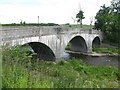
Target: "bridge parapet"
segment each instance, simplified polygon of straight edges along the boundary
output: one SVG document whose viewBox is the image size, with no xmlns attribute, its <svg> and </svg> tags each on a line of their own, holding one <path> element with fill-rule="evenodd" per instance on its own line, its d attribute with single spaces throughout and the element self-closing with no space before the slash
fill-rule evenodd
<svg viewBox="0 0 120 90">
<path fill-rule="evenodd" d="M 15 39 L 19 38 L 32 37 L 41 36 L 50 35 L 54 35 L 69 34 L 83 34 L 81 33 L 90 34 L 98 34 L 101 32 L 97 30 L 81 29 L 83 28 L 70 27 L 54 26 L 38 26 L 40 27 L 36 26 L 3 26 L 2 29 L 2 41 L 6 41 Z"/>
</svg>

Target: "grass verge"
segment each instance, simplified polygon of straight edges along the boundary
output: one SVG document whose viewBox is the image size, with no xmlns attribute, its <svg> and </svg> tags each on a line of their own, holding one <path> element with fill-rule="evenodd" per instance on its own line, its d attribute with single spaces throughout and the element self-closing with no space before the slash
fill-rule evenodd
<svg viewBox="0 0 120 90">
<path fill-rule="evenodd" d="M 99 53 L 103 53 L 116 54 L 120 54 L 120 49 L 108 48 L 99 48 L 93 47 L 93 51 Z"/>
<path fill-rule="evenodd" d="M 54 62 L 38 60 L 33 60 L 29 54 L 24 50 L 16 49 L 16 47 L 14 47 L 10 49 L 6 48 L 3 48 L 3 53 L 2 72 L 2 87 L 5 88 L 118 88 L 119 86 L 120 75 L 120 71 L 116 68 L 109 66 L 104 67 L 102 66 L 87 66 L 80 60 L 74 59 L 66 61 L 63 60 L 58 62 Z"/>
</svg>

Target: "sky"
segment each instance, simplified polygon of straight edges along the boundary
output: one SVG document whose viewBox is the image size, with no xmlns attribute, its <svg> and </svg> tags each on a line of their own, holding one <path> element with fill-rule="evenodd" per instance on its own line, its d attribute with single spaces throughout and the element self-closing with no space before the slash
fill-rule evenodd
<svg viewBox="0 0 120 90">
<path fill-rule="evenodd" d="M 74 20 L 76 20 L 76 15 L 79 11 L 81 9 L 84 13 L 85 19 L 83 19 L 83 24 L 85 24 L 89 25 L 91 20 L 93 21 L 93 25 L 95 20 L 94 18 L 96 14 L 102 5 L 105 4 L 107 6 L 109 6 L 112 0 L 0 0 L 0 22 L 1 24 L 12 23 L 20 23 L 20 21 L 25 21 L 27 23 L 38 23 L 38 15 L 39 17 L 39 22 L 42 23 L 51 23 L 64 24 L 68 23 L 72 24 L 76 24 L 77 22 L 74 23 Z"/>
</svg>

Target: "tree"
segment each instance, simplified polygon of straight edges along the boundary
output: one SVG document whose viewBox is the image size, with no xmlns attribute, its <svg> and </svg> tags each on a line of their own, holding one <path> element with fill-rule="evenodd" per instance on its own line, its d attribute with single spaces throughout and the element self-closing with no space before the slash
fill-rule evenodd
<svg viewBox="0 0 120 90">
<path fill-rule="evenodd" d="M 25 25 L 26 23 L 24 20 L 23 24 Z"/>
<path fill-rule="evenodd" d="M 120 33 L 119 35 L 120 31 L 120 1 L 118 0 L 114 0 L 110 3 L 112 4 L 108 7 L 104 6 L 106 5 L 101 6 L 101 8 L 96 15 L 95 20 L 96 18 L 95 27 L 97 29 L 101 29 L 99 30 L 103 31 L 104 35 L 105 35 L 107 40 L 114 43 L 119 43 L 119 37 Z"/>
<path fill-rule="evenodd" d="M 21 26 L 23 23 L 21 19 L 20 24 Z"/>
<path fill-rule="evenodd" d="M 105 25 L 107 20 L 106 20 L 108 15 L 109 9 L 110 11 L 109 7 L 106 7 L 104 3 L 103 7 L 102 5 L 101 8 L 96 15 L 95 20 L 96 18 L 95 27 L 95 28 L 100 29 L 103 31 L 104 29 L 104 25 Z"/>
<path fill-rule="evenodd" d="M 84 19 L 85 18 L 83 14 L 84 13 L 81 9 L 78 14 L 76 16 L 77 20 L 78 18 L 77 22 L 79 22 L 81 26 L 82 29 L 82 19 Z"/>
</svg>

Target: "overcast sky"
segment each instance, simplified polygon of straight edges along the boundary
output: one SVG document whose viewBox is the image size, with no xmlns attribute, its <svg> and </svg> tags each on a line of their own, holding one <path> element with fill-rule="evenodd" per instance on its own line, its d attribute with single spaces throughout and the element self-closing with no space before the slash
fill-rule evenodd
<svg viewBox="0 0 120 90">
<path fill-rule="evenodd" d="M 112 0 L 0 0 L 0 23 L 4 24 L 5 23 L 20 23 L 21 20 L 26 22 L 27 23 L 37 23 L 38 21 L 38 15 L 39 17 L 39 22 L 42 23 L 55 23 L 62 24 L 69 23 L 74 24 L 72 17 L 75 19 L 76 15 L 80 9 L 81 8 L 83 10 L 85 18 L 83 21 L 83 24 L 90 24 L 90 18 L 95 16 L 97 12 L 103 4 L 106 4 L 106 6 L 109 6 L 111 1 Z"/>
</svg>

